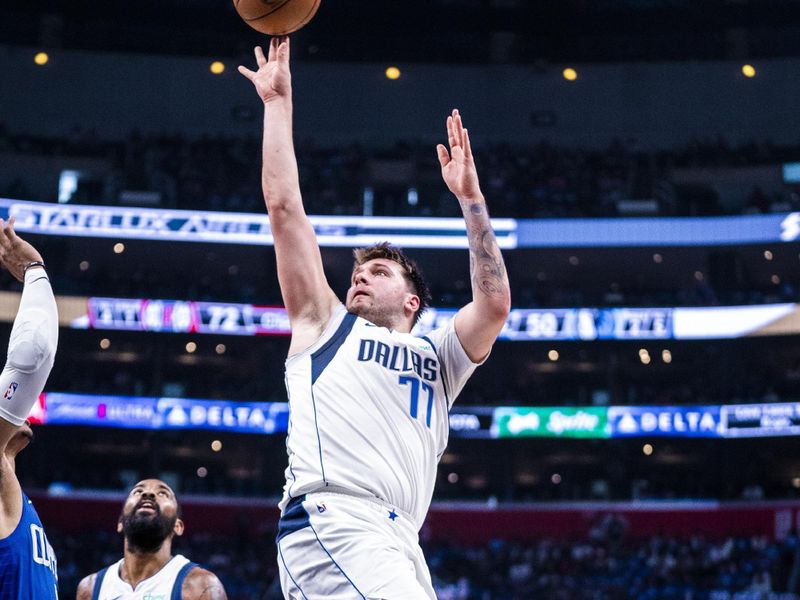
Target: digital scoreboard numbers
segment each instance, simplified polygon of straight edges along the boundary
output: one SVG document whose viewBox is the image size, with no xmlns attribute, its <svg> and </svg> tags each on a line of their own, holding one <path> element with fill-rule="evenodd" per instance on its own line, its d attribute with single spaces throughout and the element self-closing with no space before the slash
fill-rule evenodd
<svg viewBox="0 0 800 600">
<path fill-rule="evenodd" d="M 291 331 L 285 308 L 229 303 L 136 299 L 104 298 L 88 298 L 88 321 L 91 328 L 117 330 L 188 333 L 239 335 L 288 335 Z"/>
<path fill-rule="evenodd" d="M 583 308 L 579 309 L 520 309 L 512 311 L 500 338 L 519 341 L 532 340 L 589 341 L 597 339 L 632 340 L 670 339 L 672 335 L 672 308 L 639 309 L 635 308 L 615 309 L 604 309 Z"/>
<path fill-rule="evenodd" d="M 89 298 L 88 304 L 89 324 L 91 328 L 124 330 L 141 330 L 140 317 L 140 300 L 117 299 L 111 298 Z"/>
<path fill-rule="evenodd" d="M 202 302 L 196 302 L 199 319 L 197 331 L 201 333 L 213 333 L 233 335 L 289 335 L 291 331 L 287 312 L 284 308 L 278 307 L 257 306 L 246 304 L 229 304 Z"/>
<path fill-rule="evenodd" d="M 291 330 L 286 308 L 233 303 L 146 299 L 88 298 L 87 319 L 77 319 L 77 323 L 87 323 L 90 328 L 141 331 L 236 335 L 289 335 Z M 623 308 L 609 309 L 587 308 L 570 308 L 566 309 L 512 309 L 498 339 L 516 341 L 660 340 L 676 338 L 674 322 L 680 309 L 670 308 Z M 424 312 L 412 333 L 421 337 L 436 328 L 445 326 L 455 315 L 458 310 L 430 308 Z"/>
<path fill-rule="evenodd" d="M 193 302 L 140 299 L 99 298 L 92 297 L 88 301 L 89 326 L 98 329 L 165 332 L 195 332 L 197 318 L 195 306 Z"/>
<path fill-rule="evenodd" d="M 673 308 L 621 308 L 613 309 L 599 310 L 597 325 L 599 339 L 630 340 L 670 339 L 672 335 Z"/>
<path fill-rule="evenodd" d="M 512 312 L 503 331 L 504 335 L 511 340 L 566 340 L 575 339 L 575 310 L 567 309 L 556 309 L 552 310 L 521 310 Z"/>
<path fill-rule="evenodd" d="M 198 318 L 197 333 L 213 333 L 233 335 L 254 335 L 254 330 L 252 320 L 252 309 L 249 305 L 197 302 L 196 307 Z"/>
</svg>

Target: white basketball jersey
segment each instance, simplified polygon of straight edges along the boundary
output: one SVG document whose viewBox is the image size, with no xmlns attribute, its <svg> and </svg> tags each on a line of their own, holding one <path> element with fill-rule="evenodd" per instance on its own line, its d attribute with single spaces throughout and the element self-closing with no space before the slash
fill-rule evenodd
<svg viewBox="0 0 800 600">
<path fill-rule="evenodd" d="M 438 461 L 446 448 L 449 431 L 448 410 L 477 365 L 469 359 L 456 335 L 453 321 L 423 337 L 389 330 L 349 313 L 340 305 L 320 339 L 304 352 L 289 357 L 286 362 L 286 380 L 290 409 L 290 419 L 287 446 L 289 460 L 281 509 L 293 498 L 310 492 L 342 488 L 357 495 L 372 496 L 394 505 L 412 518 L 419 530 L 424 520 L 432 497 Z"/>
<path fill-rule="evenodd" d="M 170 600 L 174 597 L 180 598 L 180 587 L 188 570 L 183 568 L 192 563 L 182 555 L 176 555 L 155 574 L 149 578 L 139 583 L 134 590 L 129 583 L 122 580 L 119 575 L 124 559 L 120 560 L 103 571 L 99 572 L 92 600 Z M 177 596 L 172 592 L 175 588 Z"/>
</svg>

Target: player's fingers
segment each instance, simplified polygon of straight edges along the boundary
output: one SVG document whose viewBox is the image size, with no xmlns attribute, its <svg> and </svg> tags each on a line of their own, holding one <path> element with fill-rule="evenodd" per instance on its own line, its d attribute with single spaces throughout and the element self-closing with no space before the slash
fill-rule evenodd
<svg viewBox="0 0 800 600">
<path fill-rule="evenodd" d="M 463 146 L 465 157 L 472 158 L 471 142 L 470 141 L 468 129 L 464 127 L 463 134 L 464 141 Z"/>
<path fill-rule="evenodd" d="M 13 229 L 14 221 L 13 216 L 9 221 L 3 228 L 3 232 L 5 237 L 11 245 L 15 243 L 20 240 Z"/>
<path fill-rule="evenodd" d="M 448 143 L 451 149 L 457 145 L 457 141 L 455 135 L 454 125 L 452 116 L 449 116 L 447 120 Z"/>
<path fill-rule="evenodd" d="M 450 161 L 450 157 L 446 147 L 442 144 L 438 144 L 436 148 L 439 161 L 442 168 L 444 168 Z"/>
<path fill-rule="evenodd" d="M 288 36 L 282 36 L 280 39 L 280 43 L 278 47 L 278 60 L 281 62 L 289 62 L 290 56 L 290 42 Z"/>
<path fill-rule="evenodd" d="M 267 64 L 267 60 L 261 47 L 262 46 L 256 46 L 254 50 L 255 55 L 258 67 L 262 67 Z M 272 52 L 272 47 L 270 47 L 270 55 Z"/>
<path fill-rule="evenodd" d="M 243 66 L 238 66 L 238 71 L 244 76 L 250 80 L 253 81 L 254 78 L 256 74 L 255 72 Z"/>
<path fill-rule="evenodd" d="M 0 233 L 0 245 L 5 249 L 11 248 L 13 240 L 9 234 L 10 229 L 7 223 L 2 226 Z"/>
<path fill-rule="evenodd" d="M 274 37 L 270 39 L 269 47 L 269 51 L 268 58 L 270 62 L 274 61 L 277 57 L 276 55 L 278 44 L 278 38 Z"/>
<path fill-rule="evenodd" d="M 457 140 L 458 144 L 463 146 L 463 124 L 458 109 L 453 109 L 453 119 L 455 135 Z"/>
</svg>

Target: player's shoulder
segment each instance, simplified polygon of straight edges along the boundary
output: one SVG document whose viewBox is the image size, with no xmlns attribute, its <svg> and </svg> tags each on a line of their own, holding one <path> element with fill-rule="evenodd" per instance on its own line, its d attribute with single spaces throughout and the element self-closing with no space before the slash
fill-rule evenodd
<svg viewBox="0 0 800 600">
<path fill-rule="evenodd" d="M 83 578 L 79 583 L 76 594 L 76 600 L 91 600 L 98 573 L 96 572 Z"/>
<path fill-rule="evenodd" d="M 202 567 L 196 566 L 188 572 L 183 582 L 181 592 L 181 596 L 183 600 L 226 600 L 227 598 L 223 585 L 216 575 L 212 572 Z"/>
<path fill-rule="evenodd" d="M 296 317 L 291 322 L 292 335 L 288 358 L 290 359 L 305 353 L 329 340 L 336 332 L 349 313 L 339 300 L 336 298 L 324 315 L 317 315 L 313 317 Z"/>
</svg>

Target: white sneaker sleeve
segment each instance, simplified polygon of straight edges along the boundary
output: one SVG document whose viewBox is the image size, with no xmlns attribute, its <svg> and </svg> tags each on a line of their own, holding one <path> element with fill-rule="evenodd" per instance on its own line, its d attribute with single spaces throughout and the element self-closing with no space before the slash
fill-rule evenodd
<svg viewBox="0 0 800 600">
<path fill-rule="evenodd" d="M 18 426 L 26 420 L 43 389 L 54 363 L 58 334 L 58 315 L 54 295 L 46 272 L 42 269 L 30 269 L 25 275 L 25 282 L 19 308 L 12 328 L 5 366 L 0 376 L 0 418 Z"/>
</svg>

